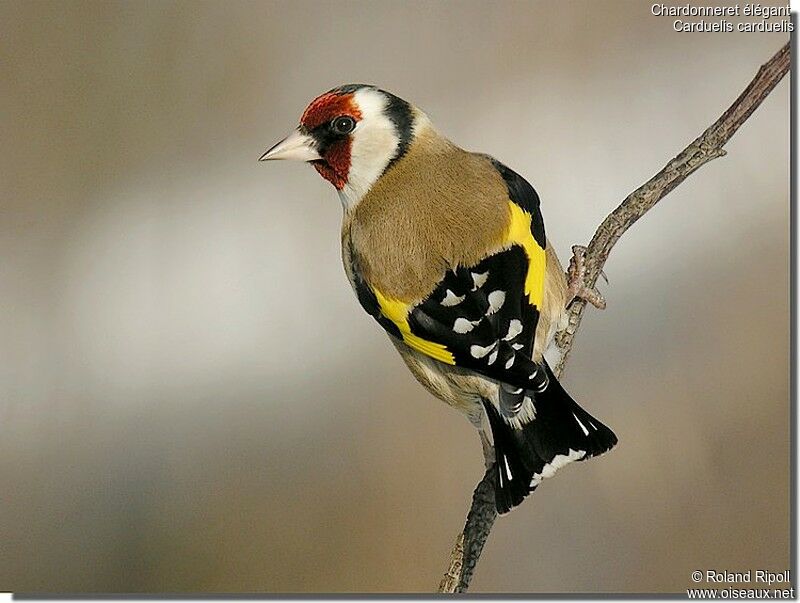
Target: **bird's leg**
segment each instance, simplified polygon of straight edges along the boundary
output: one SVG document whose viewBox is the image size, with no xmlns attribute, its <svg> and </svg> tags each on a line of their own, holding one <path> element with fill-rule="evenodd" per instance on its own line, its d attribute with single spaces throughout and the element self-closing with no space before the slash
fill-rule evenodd
<svg viewBox="0 0 800 603">
<path fill-rule="evenodd" d="M 485 463 L 485 467 L 487 470 L 492 466 L 495 461 L 495 453 L 493 444 L 489 438 L 489 436 L 482 428 L 479 432 Z"/>
<path fill-rule="evenodd" d="M 573 245 L 572 250 L 573 254 L 567 271 L 568 289 L 568 296 L 569 302 L 576 298 L 582 299 L 599 309 L 605 309 L 606 305 L 605 299 L 595 287 L 590 288 L 586 286 L 585 279 L 585 255 L 588 248 L 578 245 Z"/>
<path fill-rule="evenodd" d="M 488 417 L 482 406 L 477 406 L 474 412 L 468 413 L 468 419 L 478 432 L 480 437 L 485 464 L 487 471 L 494 463 L 496 458 L 491 428 Z"/>
</svg>

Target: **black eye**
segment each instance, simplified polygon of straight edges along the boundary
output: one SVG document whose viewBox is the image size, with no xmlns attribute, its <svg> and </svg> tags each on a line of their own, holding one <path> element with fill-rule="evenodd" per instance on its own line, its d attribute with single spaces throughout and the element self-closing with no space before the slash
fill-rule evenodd
<svg viewBox="0 0 800 603">
<path fill-rule="evenodd" d="M 341 116 L 336 118 L 331 122 L 330 127 L 335 133 L 344 135 L 353 131 L 356 125 L 355 121 L 352 117 L 346 116 Z"/>
</svg>

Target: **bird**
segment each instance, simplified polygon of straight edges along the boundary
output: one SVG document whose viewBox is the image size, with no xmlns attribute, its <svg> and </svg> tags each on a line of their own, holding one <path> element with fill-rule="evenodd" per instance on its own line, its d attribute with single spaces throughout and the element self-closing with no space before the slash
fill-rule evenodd
<svg viewBox="0 0 800 603">
<path fill-rule="evenodd" d="M 435 396 L 465 415 L 480 435 L 486 468 L 494 481 L 496 511 L 502 515 L 519 505 L 542 481 L 567 464 L 600 455 L 618 443 L 615 433 L 576 403 L 559 382 L 544 356 L 558 329 L 564 327 L 568 303 L 578 296 L 601 308 L 606 304 L 599 292 L 583 283 L 585 248 L 575 247 L 567 274 L 547 238 L 537 192 L 523 177 L 490 155 L 465 151 L 437 131 L 427 114 L 409 102 L 371 84 L 348 84 L 332 89 L 310 102 L 292 133 L 260 155 L 259 161 L 288 160 L 307 162 L 336 189 L 342 205 L 341 252 L 346 275 L 362 308 L 383 328 L 415 378 Z"/>
</svg>

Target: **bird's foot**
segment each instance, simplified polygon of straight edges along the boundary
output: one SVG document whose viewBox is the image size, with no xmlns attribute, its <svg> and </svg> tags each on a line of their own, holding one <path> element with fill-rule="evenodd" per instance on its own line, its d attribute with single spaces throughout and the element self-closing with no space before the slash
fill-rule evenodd
<svg viewBox="0 0 800 603">
<path fill-rule="evenodd" d="M 575 245 L 571 248 L 573 253 L 567 272 L 568 290 L 568 298 L 570 302 L 576 298 L 582 299 L 599 309 L 605 309 L 606 305 L 605 299 L 595 287 L 590 288 L 586 286 L 585 279 L 586 268 L 585 265 L 585 256 L 587 249 L 585 246 Z"/>
</svg>

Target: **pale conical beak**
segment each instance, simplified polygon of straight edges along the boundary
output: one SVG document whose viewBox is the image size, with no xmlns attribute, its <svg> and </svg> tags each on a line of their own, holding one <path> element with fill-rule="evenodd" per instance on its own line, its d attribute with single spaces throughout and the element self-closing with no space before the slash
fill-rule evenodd
<svg viewBox="0 0 800 603">
<path fill-rule="evenodd" d="M 312 161 L 322 159 L 316 148 L 316 143 L 312 137 L 295 130 L 284 139 L 276 144 L 265 152 L 259 159 L 259 161 L 274 160 L 283 160 Z"/>
</svg>

